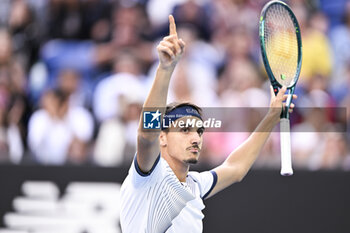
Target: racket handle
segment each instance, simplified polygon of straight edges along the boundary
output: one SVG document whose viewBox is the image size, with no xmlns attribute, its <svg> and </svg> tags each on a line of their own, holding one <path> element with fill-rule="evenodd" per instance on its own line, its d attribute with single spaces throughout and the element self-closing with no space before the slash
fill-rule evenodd
<svg viewBox="0 0 350 233">
<path fill-rule="evenodd" d="M 289 119 L 285 118 L 281 118 L 280 123 L 280 131 L 281 151 L 281 175 L 284 176 L 289 176 L 293 175 L 292 165 L 291 154 L 290 130 L 290 123 Z"/>
</svg>

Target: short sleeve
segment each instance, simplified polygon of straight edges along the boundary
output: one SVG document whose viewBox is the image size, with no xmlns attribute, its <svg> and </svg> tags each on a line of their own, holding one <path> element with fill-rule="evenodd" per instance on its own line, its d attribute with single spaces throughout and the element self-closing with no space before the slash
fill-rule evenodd
<svg viewBox="0 0 350 233">
<path fill-rule="evenodd" d="M 200 191 L 200 196 L 203 200 L 206 199 L 215 186 L 217 182 L 217 175 L 215 171 L 206 171 L 204 172 L 199 173 L 197 172 L 189 172 L 189 176 L 191 176 L 193 180 L 197 183 L 198 183 Z"/>
<path fill-rule="evenodd" d="M 152 180 L 160 178 L 161 174 L 160 154 L 157 158 L 153 166 L 149 172 L 147 173 L 142 172 L 139 167 L 137 161 L 137 157 L 135 153 L 135 156 L 130 168 L 128 176 L 130 177 L 131 181 L 134 186 L 139 187 L 152 183 Z"/>
</svg>

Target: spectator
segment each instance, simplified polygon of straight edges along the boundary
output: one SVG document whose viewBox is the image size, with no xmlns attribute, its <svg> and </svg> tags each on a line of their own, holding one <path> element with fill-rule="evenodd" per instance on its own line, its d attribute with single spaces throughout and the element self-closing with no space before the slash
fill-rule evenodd
<svg viewBox="0 0 350 233">
<path fill-rule="evenodd" d="M 142 106 L 148 87 L 148 81 L 147 77 L 143 75 L 141 66 L 138 58 L 133 54 L 133 50 L 124 50 L 115 58 L 114 69 L 115 73 L 99 82 L 96 88 L 95 94 L 93 102 L 94 112 L 98 120 L 101 124 L 96 142 L 94 153 L 94 160 L 98 165 L 108 166 L 117 165 L 125 162 L 129 162 L 133 158 L 136 144 L 136 136 L 139 118 Z M 115 142 L 116 138 L 118 138 L 118 142 Z"/>
<path fill-rule="evenodd" d="M 95 92 L 93 102 L 93 109 L 98 121 L 102 122 L 111 118 L 121 115 L 120 106 L 121 96 L 127 96 L 129 92 L 136 93 L 144 98 L 147 90 L 147 78 L 142 74 L 142 70 L 138 59 L 133 53 L 128 51 L 124 51 L 124 53 L 118 56 L 115 61 L 114 68 L 114 74 L 104 79 L 98 83 Z"/>
<path fill-rule="evenodd" d="M 258 74 L 257 69 L 251 61 L 246 59 L 238 59 L 236 60 L 230 60 L 230 63 L 227 64 L 220 78 L 220 97 L 221 101 L 224 106 L 239 107 L 247 107 L 249 103 L 245 103 L 243 97 L 238 97 L 244 92 L 251 88 L 260 88 L 262 85 L 262 81 L 259 77 L 259 72 Z M 265 103 L 262 107 L 266 106 L 266 99 L 268 98 L 265 93 L 265 96 L 264 100 L 260 99 Z"/>
<path fill-rule="evenodd" d="M 88 147 L 93 135 L 93 119 L 89 112 L 83 108 L 79 107 L 73 107 L 69 105 L 69 95 L 58 89 L 46 91 L 42 98 L 42 108 L 33 113 L 30 119 L 29 125 L 28 140 L 29 146 L 37 162 L 44 164 L 61 165 L 67 163 L 82 163 L 87 161 Z"/>
<path fill-rule="evenodd" d="M 89 0 L 83 2 L 83 32 L 84 36 L 88 39 L 92 39 L 94 41 L 98 43 L 104 43 L 110 41 L 111 37 L 112 29 L 111 16 L 113 7 L 111 1 Z"/>
<path fill-rule="evenodd" d="M 81 80 L 81 76 L 79 72 L 73 69 L 68 69 L 68 68 L 61 71 L 58 77 L 57 84 L 58 88 L 69 95 L 69 102 L 71 106 L 75 106 L 86 107 L 90 106 L 89 101 L 89 97 L 91 97 L 91 93 L 90 93 L 86 90 L 84 90 Z"/>
<path fill-rule="evenodd" d="M 302 35 L 303 51 L 303 65 L 300 76 L 299 85 L 303 85 L 307 86 L 311 78 L 316 75 L 321 75 L 325 77 L 330 77 L 332 69 L 332 57 L 330 44 L 326 34 L 325 33 L 328 22 L 319 23 L 318 20 L 326 21 L 327 19 L 322 13 L 318 12 L 308 15 L 307 9 L 302 4 L 293 8 L 300 25 Z M 310 17 L 310 21 L 306 21 L 308 17 Z"/>
<path fill-rule="evenodd" d="M 30 109 L 28 101 L 25 95 L 26 89 L 25 91 L 26 84 L 24 68 L 13 55 L 12 39 L 10 34 L 4 29 L 0 29 L 0 44 L 2 45 L 0 48 L 0 64 L 1 108 L 2 122 L 1 120 L 2 134 L 2 142 L 5 146 L 6 150 L 9 154 L 9 159 L 14 162 L 18 163 L 22 158 L 24 150 L 24 139 L 26 136 L 26 131 L 28 116 Z"/>
<path fill-rule="evenodd" d="M 27 72 L 34 63 L 38 57 L 39 44 L 42 38 L 40 31 L 35 24 L 35 17 L 33 12 L 28 4 L 26 0 L 14 0 L 12 2 L 8 20 L 7 25 L 8 29 L 12 36 L 13 51 L 16 57 L 25 69 Z"/>
<path fill-rule="evenodd" d="M 24 152 L 24 145 L 21 136 L 20 130 L 18 126 L 18 120 L 19 122 L 18 114 L 20 115 L 21 108 L 19 110 L 17 105 L 13 108 L 11 113 L 7 113 L 7 109 L 5 105 L 4 99 L 3 90 L 2 90 L 0 95 L 2 100 L 0 106 L 0 162 L 8 162 L 17 163 L 21 162 Z"/>
<path fill-rule="evenodd" d="M 333 80 L 332 85 L 337 86 L 345 86 L 342 84 L 346 83 L 348 64 L 350 64 L 350 3 L 348 2 L 345 8 L 344 23 L 338 26 L 331 31 L 330 36 L 330 40 L 332 45 L 334 56 L 334 61 Z"/>
<path fill-rule="evenodd" d="M 327 133 L 330 128 L 334 127 L 332 121 L 332 112 L 330 112 L 333 103 L 330 95 L 326 91 L 316 88 L 305 95 L 299 102 L 301 113 L 302 113 L 303 121 L 297 124 L 293 127 L 291 137 L 293 152 L 293 162 L 295 167 L 306 169 L 317 166 L 312 158 L 318 155 L 321 155 L 324 147 L 327 142 L 326 138 L 328 138 Z"/>
<path fill-rule="evenodd" d="M 84 30 L 83 26 L 84 26 L 83 18 L 82 1 L 76 0 L 65 1 L 63 0 L 56 1 L 50 1 L 48 9 L 50 13 L 48 15 L 48 34 L 50 38 L 55 39 L 53 38 L 70 39 L 87 39 L 84 34 Z"/>
<path fill-rule="evenodd" d="M 198 33 L 198 38 L 199 38 L 206 41 L 210 40 L 211 36 L 212 30 L 210 26 L 208 28 L 208 22 L 210 22 L 211 21 L 208 13 L 205 7 L 205 4 L 200 5 L 197 1 L 193 0 L 189 0 L 175 6 L 173 12 L 174 17 L 178 19 L 177 26 L 181 28 L 181 25 L 191 25 L 196 28 L 196 30 Z"/>
<path fill-rule="evenodd" d="M 214 0 L 212 4 L 213 4 L 212 10 L 213 14 L 212 26 L 218 34 L 223 35 L 227 35 L 232 29 L 236 28 L 243 27 L 249 30 L 249 31 L 253 31 L 257 29 L 257 21 L 251 19 L 258 19 L 259 16 L 260 6 L 253 1 L 248 0 L 242 1 L 220 0 Z"/>
<path fill-rule="evenodd" d="M 140 117 L 142 106 L 144 100 L 143 96 L 141 96 L 136 92 L 132 92 L 132 88 L 128 90 L 130 91 L 124 94 L 127 94 L 120 97 L 119 114 L 103 122 L 100 127 L 95 146 L 94 153 L 94 162 L 99 165 L 104 166 L 115 166 L 128 163 L 128 164 L 132 161 L 136 149 L 137 133 L 138 124 Z"/>
<path fill-rule="evenodd" d="M 4 0 L 0 1 L 0 25 L 3 26 L 7 25 L 8 17 L 9 19 L 9 14 L 11 7 L 11 0 Z"/>
<path fill-rule="evenodd" d="M 328 170 L 343 169 L 345 158 L 350 155 L 347 151 L 347 145 L 345 135 L 341 133 L 337 132 L 328 132 L 326 133 L 322 133 L 323 138 L 319 141 L 323 141 L 323 143 L 319 143 L 316 147 L 321 147 L 317 152 L 312 154 L 313 155 L 311 159 L 310 165 L 310 169 L 315 170 L 323 169 Z M 333 129 L 336 131 L 336 128 Z"/>
<path fill-rule="evenodd" d="M 154 56 L 152 52 L 153 47 L 153 43 L 149 39 L 150 35 L 148 35 L 151 30 L 148 17 L 146 13 L 144 8 L 140 5 L 135 5 L 129 6 L 117 5 L 114 10 L 112 14 L 113 31 L 112 36 L 112 42 L 116 51 L 115 55 L 118 56 L 118 52 L 128 50 L 132 52 L 138 59 L 142 69 L 142 73 L 146 71 L 154 60 Z"/>
</svg>

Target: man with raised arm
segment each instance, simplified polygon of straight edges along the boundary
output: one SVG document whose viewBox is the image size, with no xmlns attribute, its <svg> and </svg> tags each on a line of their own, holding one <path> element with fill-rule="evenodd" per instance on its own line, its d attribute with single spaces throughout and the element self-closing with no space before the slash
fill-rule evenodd
<svg viewBox="0 0 350 233">
<path fill-rule="evenodd" d="M 179 122 L 184 120 L 197 121 L 202 121 L 201 109 L 192 103 L 182 103 L 166 106 L 169 81 L 176 65 L 184 51 L 185 42 L 178 38 L 174 18 L 170 14 L 169 19 L 170 35 L 164 38 L 159 44 L 157 48 L 159 56 L 159 64 L 152 88 L 144 104 L 144 109 L 154 108 L 158 110 L 153 115 L 154 119 L 163 115 L 164 122 L 170 123 L 166 127 L 162 126 L 161 129 L 148 131 L 143 128 L 141 116 L 138 132 L 137 151 L 127 177 L 123 183 L 121 190 L 121 225 L 123 233 L 199 233 L 203 231 L 202 220 L 204 216 L 202 212 L 204 208 L 203 200 L 210 197 L 234 183 L 242 180 L 253 164 L 275 125 L 279 122 L 282 105 L 287 96 L 285 95 L 286 87 L 282 88 L 276 96 L 271 92 L 270 110 L 265 117 L 246 141 L 229 155 L 223 164 L 210 171 L 200 172 L 189 172 L 190 164 L 197 163 L 202 146 L 203 127 L 195 127 L 202 124 L 196 124 L 190 127 Z M 176 122 L 180 124 L 170 124 Z"/>
</svg>

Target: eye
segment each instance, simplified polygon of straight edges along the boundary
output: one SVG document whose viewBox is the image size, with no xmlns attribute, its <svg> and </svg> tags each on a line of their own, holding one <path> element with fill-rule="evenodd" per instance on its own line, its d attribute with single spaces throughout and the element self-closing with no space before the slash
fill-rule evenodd
<svg viewBox="0 0 350 233">
<path fill-rule="evenodd" d="M 181 132 L 187 133 L 191 130 L 187 127 L 183 127 L 182 129 L 181 127 Z"/>
<path fill-rule="evenodd" d="M 198 129 L 197 132 L 199 135 L 200 136 L 202 136 L 205 130 L 205 129 L 206 128 L 202 127 Z"/>
</svg>

